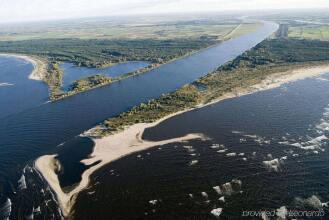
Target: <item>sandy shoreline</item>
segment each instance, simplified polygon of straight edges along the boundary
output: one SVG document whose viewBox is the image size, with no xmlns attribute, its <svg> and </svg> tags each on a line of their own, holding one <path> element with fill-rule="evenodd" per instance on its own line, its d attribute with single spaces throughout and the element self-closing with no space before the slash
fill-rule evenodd
<svg viewBox="0 0 329 220">
<path fill-rule="evenodd" d="M 46 63 L 40 59 L 34 56 L 17 54 L 11 54 L 3 53 L 5 54 L 0 54 L 0 56 L 11 57 L 22 59 L 32 64 L 34 68 L 32 72 L 30 73 L 29 78 L 29 79 L 34 80 L 42 81 L 47 70 Z"/>
<path fill-rule="evenodd" d="M 82 179 L 77 187 L 69 193 L 64 193 L 61 188 L 57 176 L 54 171 L 55 169 L 56 155 L 45 155 L 38 158 L 35 162 L 35 166 L 41 173 L 55 193 L 64 216 L 69 214 L 77 194 L 88 186 L 89 182 L 89 178 L 92 173 L 104 165 L 119 159 L 127 155 L 156 146 L 172 143 L 186 141 L 194 139 L 205 139 L 207 138 L 200 134 L 190 134 L 183 137 L 155 142 L 141 140 L 141 136 L 146 128 L 154 126 L 164 120 L 174 115 L 169 116 L 157 122 L 148 124 L 144 123 L 136 124 L 119 133 L 99 139 L 93 139 L 95 143 L 95 148 L 89 159 L 82 160 L 84 164 L 88 165 L 100 160 L 101 162 L 87 170 L 82 175 Z"/>
<path fill-rule="evenodd" d="M 101 159 L 101 162 L 87 170 L 82 175 L 82 179 L 78 186 L 74 190 L 69 193 L 64 193 L 60 187 L 57 176 L 54 171 L 54 157 L 57 155 L 46 155 L 38 158 L 35 163 L 36 168 L 37 168 L 46 180 L 57 196 L 58 201 L 65 217 L 70 213 L 70 212 L 77 194 L 88 186 L 89 182 L 89 178 L 92 173 L 104 165 L 121 158 L 129 154 L 157 146 L 175 142 L 180 142 L 195 139 L 206 139 L 202 134 L 190 134 L 183 137 L 155 142 L 146 141 L 141 139 L 141 137 L 145 129 L 156 125 L 167 119 L 194 109 L 192 108 L 169 115 L 153 123 L 141 123 L 133 125 L 118 133 L 98 139 L 93 139 L 95 142 L 95 147 L 91 157 L 82 161 L 84 164 L 89 165 Z M 276 88 L 284 84 L 311 77 L 314 77 L 329 72 L 329 64 L 306 68 L 299 68 L 294 70 L 273 74 L 269 76 L 260 83 L 246 88 L 238 88 L 234 91 L 226 94 L 209 103 L 197 106 L 195 107 L 198 108 L 204 107 L 226 99 L 237 97 L 260 91 Z M 88 136 L 88 132 L 92 131 L 92 129 L 84 133 L 84 135 Z"/>
</svg>

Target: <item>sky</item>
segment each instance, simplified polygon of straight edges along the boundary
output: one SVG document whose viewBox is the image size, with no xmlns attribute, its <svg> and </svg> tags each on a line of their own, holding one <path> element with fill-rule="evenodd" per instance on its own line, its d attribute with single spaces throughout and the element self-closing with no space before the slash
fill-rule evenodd
<svg viewBox="0 0 329 220">
<path fill-rule="evenodd" d="M 144 14 L 168 13 L 175 12 L 193 12 L 216 11 L 256 10 L 271 9 L 287 9 L 322 8 L 329 8 L 329 0 L 0 0 L 0 23 L 15 22 L 37 21 L 72 18 L 101 16 Z"/>
</svg>

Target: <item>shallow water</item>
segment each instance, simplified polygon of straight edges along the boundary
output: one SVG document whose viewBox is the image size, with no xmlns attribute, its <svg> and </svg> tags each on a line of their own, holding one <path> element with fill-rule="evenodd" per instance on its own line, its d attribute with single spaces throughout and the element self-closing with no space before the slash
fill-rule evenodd
<svg viewBox="0 0 329 220">
<path fill-rule="evenodd" d="M 86 158 L 93 152 L 94 142 L 90 138 L 82 137 L 76 137 L 58 146 L 56 153 L 57 154 L 56 159 L 60 162 L 61 168 L 57 174 L 62 188 L 69 187 L 81 181 L 81 174 L 87 169 L 91 166 L 96 165 L 94 164 L 87 166 L 80 162 L 82 160 Z"/>
<path fill-rule="evenodd" d="M 118 77 L 125 74 L 133 72 L 146 67 L 151 64 L 149 62 L 137 61 L 131 61 L 127 62 L 114 65 L 109 67 L 103 68 L 96 68 L 78 67 L 71 63 L 61 63 L 60 68 L 64 71 L 63 80 L 63 86 L 62 86 L 64 90 L 67 90 L 72 83 L 77 80 L 80 79 L 90 76 L 98 74 L 103 74 L 110 77 Z"/>
<path fill-rule="evenodd" d="M 52 196 L 51 192 L 44 184 L 40 184 L 39 174 L 33 169 L 25 176 L 26 188 L 20 189 L 23 168 L 28 164 L 33 167 L 33 161 L 40 155 L 55 153 L 62 142 L 66 142 L 106 119 L 117 115 L 141 103 L 157 97 L 164 93 L 171 92 L 185 84 L 189 83 L 213 70 L 259 43 L 277 29 L 277 25 L 272 23 L 265 23 L 264 27 L 256 32 L 224 42 L 213 47 L 183 58 L 162 66 L 147 73 L 134 77 L 97 89 L 76 95 L 57 102 L 44 104 L 35 108 L 26 109 L 18 114 L 3 117 L 0 121 L 0 197 L 1 201 L 0 207 L 4 207 L 6 199 L 10 197 L 12 204 L 11 216 L 23 218 L 31 216 L 31 209 L 35 218 L 42 217 L 52 218 L 53 213 L 56 219 L 61 213 L 55 210 L 55 201 L 47 202 L 40 198 L 47 198 Z M 41 207 L 41 213 L 33 211 L 36 207 Z"/>
<path fill-rule="evenodd" d="M 114 219 L 217 219 L 210 212 L 218 208 L 223 208 L 221 219 L 262 219 L 249 217 L 241 218 L 248 211 L 272 211 L 284 207 L 288 210 L 324 210 L 325 213 L 329 213 L 325 203 L 329 201 L 328 177 L 329 169 L 328 155 L 329 121 L 329 82 L 322 79 L 329 79 L 329 73 L 323 77 L 308 79 L 285 85 L 279 88 L 227 100 L 171 118 L 145 131 L 144 138 L 150 140 L 160 140 L 182 136 L 191 133 L 202 133 L 210 137 L 209 141 L 193 141 L 160 146 L 125 157 L 102 168 L 92 175 L 93 186 L 79 195 L 76 206 L 76 219 L 89 219 L 90 213 L 97 219 L 105 219 L 109 216 Z M 241 189 L 228 190 L 230 183 L 234 179 L 241 181 Z M 329 219 L 327 216 L 307 218 L 302 216 L 298 219 Z M 218 188 L 222 191 L 219 195 Z"/>
</svg>

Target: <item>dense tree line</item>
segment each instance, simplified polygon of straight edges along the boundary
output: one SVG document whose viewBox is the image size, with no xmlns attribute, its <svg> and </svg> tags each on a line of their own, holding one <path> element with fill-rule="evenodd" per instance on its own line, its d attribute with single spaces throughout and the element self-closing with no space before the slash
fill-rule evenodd
<svg viewBox="0 0 329 220">
<path fill-rule="evenodd" d="M 0 41 L 0 52 L 18 53 L 31 54 L 44 57 L 50 60 L 57 61 L 65 61 L 72 62 L 79 66 L 97 67 L 109 65 L 113 63 L 136 60 L 149 61 L 156 63 L 162 63 L 186 54 L 188 53 L 211 45 L 217 43 L 217 40 L 210 38 L 198 38 L 194 39 L 182 39 L 160 40 L 149 39 L 135 40 L 108 40 L 92 39 L 88 40 L 76 39 L 46 39 L 15 41 Z"/>
</svg>

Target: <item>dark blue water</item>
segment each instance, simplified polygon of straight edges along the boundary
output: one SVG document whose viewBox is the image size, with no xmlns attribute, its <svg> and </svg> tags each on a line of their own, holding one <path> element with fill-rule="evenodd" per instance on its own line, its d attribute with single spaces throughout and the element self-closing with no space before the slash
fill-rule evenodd
<svg viewBox="0 0 329 220">
<path fill-rule="evenodd" d="M 0 119 L 11 114 L 15 114 L 22 111 L 42 104 L 48 100 L 48 92 L 47 87 L 44 83 L 40 81 L 31 80 L 27 79 L 33 70 L 33 65 L 25 60 L 11 57 L 0 56 L 0 108 L 1 106 L 0 115 Z"/>
<path fill-rule="evenodd" d="M 329 74 L 322 77 L 304 80 L 286 85 L 279 88 L 227 100 L 216 104 L 179 115 L 169 119 L 152 128 L 147 129 L 144 134 L 144 139 L 153 140 L 161 140 L 183 136 L 190 133 L 203 133 L 212 140 L 204 141 L 197 140 L 184 143 L 169 144 L 133 154 L 103 167 L 92 175 L 92 186 L 79 195 L 75 207 L 75 219 L 90 219 L 90 212 L 95 219 L 130 219 L 217 219 L 210 211 L 222 208 L 221 219 L 263 219 L 260 217 L 243 216 L 246 211 L 267 211 L 276 213 L 275 219 L 281 214 L 276 209 L 296 211 L 323 211 L 324 217 L 312 217 L 300 216 L 296 219 L 329 219 L 329 210 L 326 204 L 329 200 L 329 88 Z M 271 160 L 278 163 L 269 164 Z"/>
<path fill-rule="evenodd" d="M 114 83 L 108 86 L 73 96 L 57 102 L 44 104 L 44 105 L 2 118 L 0 122 L 0 187 L 2 198 L 10 197 L 14 201 L 13 210 L 13 216 L 19 215 L 19 210 L 24 208 L 15 205 L 18 195 L 14 193 L 19 184 L 16 182 L 21 178 L 22 170 L 27 162 L 32 161 L 37 157 L 44 154 L 50 154 L 55 152 L 58 145 L 73 138 L 88 129 L 108 118 L 119 114 L 142 102 L 158 97 L 164 93 L 170 92 L 178 88 L 187 83 L 189 83 L 213 70 L 247 50 L 253 47 L 275 31 L 278 28 L 276 24 L 266 22 L 257 32 L 245 35 L 222 43 L 209 49 L 203 50 L 188 57 L 183 58 L 139 76 L 129 78 L 123 81 Z M 49 209 L 43 205 L 42 213 Z M 33 204 L 32 211 L 35 206 L 39 206 L 40 204 Z"/>
<path fill-rule="evenodd" d="M 101 74 L 114 78 L 114 77 L 118 77 L 125 74 L 133 72 L 146 67 L 150 65 L 150 63 L 149 62 L 137 61 L 131 61 L 123 63 L 122 63 L 112 66 L 104 68 L 96 68 L 78 67 L 71 63 L 62 63 L 60 66 L 63 71 L 64 71 L 63 80 L 63 90 L 67 90 L 71 84 L 75 81 L 79 79 L 85 78 L 92 75 Z"/>
</svg>

